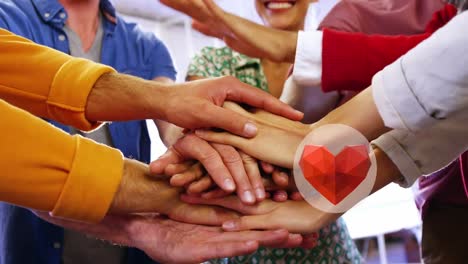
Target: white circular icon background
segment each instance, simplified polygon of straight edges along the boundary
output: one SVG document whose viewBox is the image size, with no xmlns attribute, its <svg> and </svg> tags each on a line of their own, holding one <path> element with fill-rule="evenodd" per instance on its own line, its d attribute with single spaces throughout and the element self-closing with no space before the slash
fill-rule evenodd
<svg viewBox="0 0 468 264">
<path fill-rule="evenodd" d="M 319 126 L 306 136 L 297 149 L 295 155 L 293 172 L 296 185 L 299 191 L 307 202 L 321 211 L 333 213 L 342 213 L 348 210 L 370 194 L 374 184 L 377 172 L 377 162 L 370 145 L 366 138 L 359 132 L 353 128 L 345 125 L 337 124 Z M 307 181 L 301 168 L 300 163 L 304 149 L 307 145 L 324 146 L 336 157 L 346 146 L 351 146 L 362 145 L 367 147 L 370 161 L 370 166 L 366 176 L 362 182 L 342 200 L 336 205 L 332 203 Z"/>
</svg>

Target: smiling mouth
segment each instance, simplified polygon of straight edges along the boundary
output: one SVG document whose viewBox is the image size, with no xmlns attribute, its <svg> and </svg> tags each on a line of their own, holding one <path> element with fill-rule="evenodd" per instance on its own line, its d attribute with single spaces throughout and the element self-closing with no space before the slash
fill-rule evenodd
<svg viewBox="0 0 468 264">
<path fill-rule="evenodd" d="M 295 4 L 295 1 L 286 1 L 282 2 L 276 1 L 272 1 L 270 2 L 265 2 L 264 4 L 267 9 L 274 10 L 281 10 L 288 9 L 292 8 Z"/>
</svg>

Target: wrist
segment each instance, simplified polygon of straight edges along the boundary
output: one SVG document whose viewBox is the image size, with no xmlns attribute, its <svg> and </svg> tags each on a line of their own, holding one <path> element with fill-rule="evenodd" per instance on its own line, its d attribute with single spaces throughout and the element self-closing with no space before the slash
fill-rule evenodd
<svg viewBox="0 0 468 264">
<path fill-rule="evenodd" d="M 288 31 L 285 32 L 284 40 L 285 39 L 289 41 L 284 41 L 282 42 L 286 44 L 285 51 L 285 56 L 284 54 L 285 60 L 283 61 L 288 62 L 294 64 L 296 55 L 296 51 L 298 38 L 298 32 Z"/>
<path fill-rule="evenodd" d="M 170 210 L 170 202 L 177 198 L 179 190 L 176 188 L 172 188 L 164 181 L 154 179 L 149 173 L 149 166 L 138 161 L 126 159 L 124 162 L 124 167 L 122 179 L 114 198 L 108 213 L 119 214 L 155 212 L 165 214 Z"/>
<path fill-rule="evenodd" d="M 144 119 L 158 119 L 164 117 L 164 108 L 165 100 L 160 100 L 165 97 L 169 89 L 168 85 L 135 77 L 129 75 L 114 73 L 109 73 L 101 76 L 96 82 L 88 97 L 85 112 L 86 118 L 91 121 L 120 121 Z"/>
<path fill-rule="evenodd" d="M 393 182 L 397 182 L 402 179 L 402 175 L 398 168 L 385 152 L 378 147 L 373 144 L 373 153 L 377 161 L 377 174 L 375 182 L 371 194 L 379 190 L 389 184 Z"/>
<path fill-rule="evenodd" d="M 129 179 L 130 178 L 129 174 L 132 173 L 131 165 L 129 162 L 129 160 L 125 159 L 124 162 L 123 170 L 120 184 L 115 194 L 111 205 L 109 209 L 108 213 L 117 214 L 126 213 L 128 210 L 129 206 L 127 203 Z"/>
<path fill-rule="evenodd" d="M 300 123 L 302 124 L 301 129 L 300 127 L 302 133 L 304 136 L 304 137 L 306 136 L 316 128 L 316 123 L 308 124 Z"/>
<path fill-rule="evenodd" d="M 173 84 L 160 83 L 152 81 L 148 81 L 148 91 L 143 95 L 144 99 L 143 105 L 144 105 L 143 109 L 150 115 L 145 119 L 150 119 L 168 121 L 169 116 L 168 111 L 170 111 L 169 100 L 173 97 L 172 92 L 179 85 Z"/>
</svg>

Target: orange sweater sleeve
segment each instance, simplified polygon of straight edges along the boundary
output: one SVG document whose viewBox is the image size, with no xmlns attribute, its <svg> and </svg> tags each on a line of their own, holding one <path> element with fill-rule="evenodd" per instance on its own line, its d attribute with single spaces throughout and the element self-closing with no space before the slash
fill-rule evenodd
<svg viewBox="0 0 468 264">
<path fill-rule="evenodd" d="M 111 68 L 80 59 L 76 59 L 51 49 L 38 45 L 0 29 L 0 96 L 1 128 L 0 141 L 0 200 L 26 207 L 52 212 L 55 216 L 93 222 L 99 221 L 106 213 L 120 182 L 123 171 L 123 157 L 119 151 L 77 136 L 72 137 L 30 113 L 55 120 L 84 129 L 91 129 L 97 125 L 86 120 L 84 113 L 87 97 L 95 81 L 104 73 L 114 71 Z"/>
<path fill-rule="evenodd" d="M 64 124 L 70 125 L 82 130 L 90 130 L 95 128 L 100 124 L 89 122 L 85 116 L 85 109 L 88 95 L 97 79 L 104 74 L 116 71 L 110 67 L 84 59 L 76 58 L 44 46 L 38 45 L 26 39 L 13 34 L 0 28 L 0 95 L 3 100 L 28 111 L 38 116 L 52 119 Z"/>
</svg>

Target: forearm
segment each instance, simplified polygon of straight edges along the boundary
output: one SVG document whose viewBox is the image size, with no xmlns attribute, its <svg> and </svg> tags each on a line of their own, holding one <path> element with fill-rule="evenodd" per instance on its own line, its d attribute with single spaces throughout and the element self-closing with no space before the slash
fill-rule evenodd
<svg viewBox="0 0 468 264">
<path fill-rule="evenodd" d="M 319 121 L 313 124 L 312 123 L 312 128 L 328 124 L 343 124 L 354 128 L 364 135 L 369 141 L 374 139 L 386 132 L 391 130 L 385 126 L 375 104 L 372 92 L 372 87 L 369 87 L 346 103 L 331 112 Z"/>
<path fill-rule="evenodd" d="M 377 173 L 375 182 L 372 191 L 372 193 L 376 192 L 390 183 L 399 181 L 401 177 L 401 174 L 397 167 L 389 157 L 378 147 L 374 147 L 373 153 L 375 156 L 377 164 Z"/>
<path fill-rule="evenodd" d="M 96 82 L 88 97 L 86 108 L 86 118 L 90 120 L 109 121 L 122 121 L 144 119 L 159 119 L 163 118 L 162 113 L 164 113 L 163 98 L 167 98 L 167 93 L 170 89 L 168 84 L 165 84 L 146 80 L 128 75 L 114 73 L 110 73 L 101 76 Z"/>
<path fill-rule="evenodd" d="M 296 45 L 298 37 L 298 33 L 297 32 L 274 29 L 265 27 L 256 23 L 243 19 L 239 19 L 238 23 L 236 23 L 236 27 L 231 29 L 235 31 L 240 32 L 245 30 L 245 28 L 251 28 L 246 33 L 237 33 L 244 38 L 240 39 L 231 39 L 228 37 L 225 38 L 227 45 L 235 50 L 252 57 L 266 58 L 278 62 L 286 62 L 293 63 L 296 55 Z M 247 36 L 242 36 L 244 34 Z"/>
</svg>

